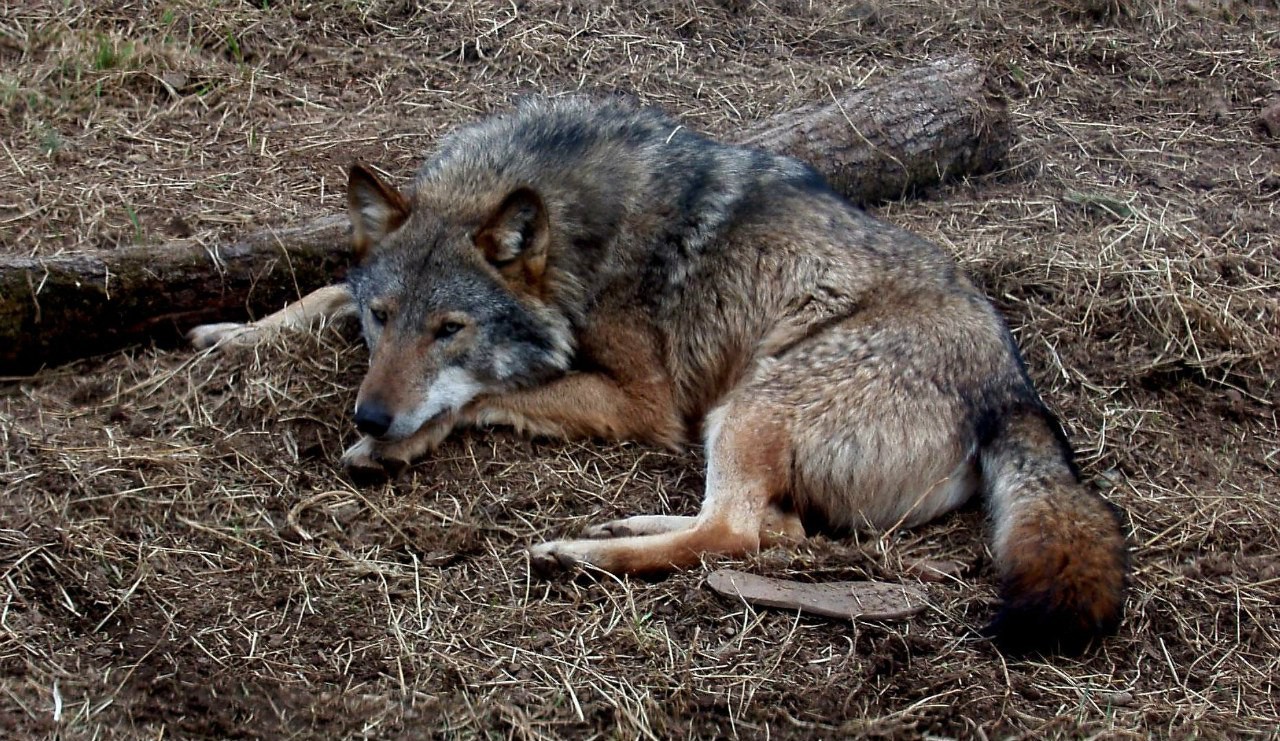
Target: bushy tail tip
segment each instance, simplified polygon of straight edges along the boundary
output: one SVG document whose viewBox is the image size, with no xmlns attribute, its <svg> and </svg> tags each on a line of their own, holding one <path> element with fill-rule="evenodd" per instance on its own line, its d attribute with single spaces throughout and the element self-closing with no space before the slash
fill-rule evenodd
<svg viewBox="0 0 1280 741">
<path fill-rule="evenodd" d="M 1004 604 L 985 631 L 1003 652 L 1014 654 L 1079 654 L 1100 638 L 1114 633 L 1122 620 L 1127 588 L 1128 560 L 1126 544 L 1118 515 L 1104 500 L 1080 487 L 1072 514 L 1047 505 L 1041 512 L 1022 517 L 1011 532 L 1002 568 L 1001 593 Z"/>
</svg>

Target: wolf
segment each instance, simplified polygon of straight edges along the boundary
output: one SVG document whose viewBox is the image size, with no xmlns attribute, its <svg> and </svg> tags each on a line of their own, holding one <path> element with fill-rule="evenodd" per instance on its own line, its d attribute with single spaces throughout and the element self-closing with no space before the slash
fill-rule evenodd
<svg viewBox="0 0 1280 741">
<path fill-rule="evenodd" d="M 658 574 L 697 565 L 706 554 L 738 556 L 821 531 L 882 530 L 920 525 L 956 508 L 977 493 L 985 498 L 1003 604 L 987 631 L 1008 651 L 1077 651 L 1116 629 L 1124 609 L 1128 563 L 1126 540 L 1117 511 L 1082 482 L 1064 430 L 1034 388 L 1014 340 L 1000 314 L 948 256 L 929 242 L 869 215 L 840 196 L 808 165 L 784 156 L 715 142 L 656 110 L 619 99 L 537 98 L 449 135 L 403 191 L 358 164 L 349 169 L 348 200 L 355 263 L 344 285 L 329 286 L 253 325 L 211 325 L 192 331 L 196 345 L 255 341 L 263 332 L 347 313 L 357 315 L 371 355 L 353 415 L 362 437 L 343 457 L 351 471 L 397 471 L 463 426 L 504 425 L 538 436 L 638 440 L 675 449 L 701 439 L 706 459 L 706 494 L 697 516 L 640 515 L 591 527 L 578 538 L 542 543 L 527 552 L 533 569 L 545 573 L 588 567 L 621 574 Z"/>
</svg>

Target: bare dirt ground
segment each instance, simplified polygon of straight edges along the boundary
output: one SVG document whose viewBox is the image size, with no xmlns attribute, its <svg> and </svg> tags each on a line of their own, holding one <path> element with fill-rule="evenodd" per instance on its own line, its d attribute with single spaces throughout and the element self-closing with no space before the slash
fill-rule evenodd
<svg viewBox="0 0 1280 741">
<path fill-rule="evenodd" d="M 770 551 L 737 566 L 763 574 L 817 580 L 912 580 L 903 564 L 924 557 L 961 563 L 957 578 L 926 584 L 932 608 L 906 623 L 849 623 L 746 608 L 711 594 L 698 571 L 660 581 L 542 582 L 528 578 L 521 548 L 609 516 L 696 510 L 702 484 L 698 451 L 679 457 L 631 445 L 533 443 L 499 432 L 465 434 L 393 485 L 356 489 L 337 468 L 364 352 L 340 333 L 225 354 L 146 350 L 55 369 L 0 385 L 0 736 L 23 738 L 633 738 L 1040 737 L 1271 736 L 1280 725 L 1280 388 L 1280 142 L 1257 123 L 1260 109 L 1280 98 L 1280 7 L 1274 1 L 1168 0 L 631 3 L 286 1 L 236 2 L 36 0 L 0 3 L 0 242 L 8 253 L 47 254 L 189 235 L 210 241 L 342 209 L 343 167 L 357 157 L 406 176 L 442 130 L 503 106 L 520 92 L 628 88 L 716 135 L 938 55 L 967 51 L 981 61 L 1010 103 L 1021 138 L 1005 171 L 878 210 L 947 247 L 993 294 L 1015 328 L 1043 392 L 1070 428 L 1087 475 L 1128 513 L 1135 559 L 1130 613 L 1119 635 L 1082 659 L 1006 660 L 976 634 L 994 605 L 993 576 L 978 510 L 891 537 L 816 541 L 796 552 Z"/>
</svg>

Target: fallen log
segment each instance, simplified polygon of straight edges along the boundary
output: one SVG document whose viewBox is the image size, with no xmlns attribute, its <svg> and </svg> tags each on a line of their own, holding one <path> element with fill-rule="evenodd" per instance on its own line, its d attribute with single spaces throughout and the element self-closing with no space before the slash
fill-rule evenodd
<svg viewBox="0 0 1280 741">
<path fill-rule="evenodd" d="M 192 325 L 211 322 L 238 321 L 277 309 L 283 304 L 342 277 L 348 262 L 348 230 L 345 215 L 334 215 L 289 228 L 255 232 L 232 244 L 206 245 L 193 240 L 42 258 L 0 257 L 0 375 L 27 373 L 45 366 L 110 351 L 143 341 L 174 345 Z M 773 117 L 747 129 L 738 141 L 808 159 L 852 201 L 868 204 L 911 195 L 924 188 L 958 177 L 988 172 L 1001 164 L 1013 135 L 1005 107 L 986 93 L 984 76 L 975 62 L 966 58 L 948 58 L 905 71 L 878 84 Z"/>
<path fill-rule="evenodd" d="M 871 87 L 853 91 L 825 103 L 818 103 L 774 115 L 750 128 L 737 139 L 738 143 L 787 154 L 814 164 L 837 190 L 854 202 L 865 205 L 917 195 L 921 190 L 962 177 L 989 173 L 1003 162 L 1014 137 L 1009 117 L 1003 103 L 986 93 L 984 76 L 973 59 L 949 58 L 911 69 Z"/>
</svg>

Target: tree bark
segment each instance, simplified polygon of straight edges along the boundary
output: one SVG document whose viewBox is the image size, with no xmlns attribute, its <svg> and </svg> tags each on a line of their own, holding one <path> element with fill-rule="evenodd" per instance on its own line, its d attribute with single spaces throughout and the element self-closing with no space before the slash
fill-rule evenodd
<svg viewBox="0 0 1280 741">
<path fill-rule="evenodd" d="M 138 342 L 177 343 L 188 328 L 201 323 L 240 320 L 277 309 L 286 302 L 342 277 L 348 264 L 348 228 L 345 215 L 316 219 L 291 228 L 253 232 L 235 244 L 207 246 L 193 240 L 42 258 L 0 257 L 0 375 L 27 373 L 44 366 L 119 349 Z M 746 130 L 739 142 L 807 159 L 853 202 L 866 204 L 913 195 L 922 189 L 954 178 L 990 172 L 1002 162 L 1013 136 L 1006 108 L 986 93 L 984 76 L 974 61 L 964 57 L 942 59 L 832 100 L 776 115 Z"/>
</svg>

